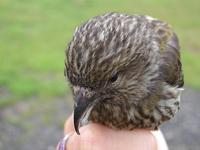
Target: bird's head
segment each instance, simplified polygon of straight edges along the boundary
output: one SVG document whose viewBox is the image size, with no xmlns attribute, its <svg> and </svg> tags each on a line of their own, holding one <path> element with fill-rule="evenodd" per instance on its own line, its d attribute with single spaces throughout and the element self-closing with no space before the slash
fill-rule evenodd
<svg viewBox="0 0 200 150">
<path fill-rule="evenodd" d="M 150 41 L 149 37 L 152 31 L 145 29 L 149 26 L 138 19 L 136 16 L 131 16 L 121 15 L 117 13 L 112 13 L 101 16 L 95 17 L 78 27 L 74 33 L 73 39 L 70 42 L 66 52 L 66 66 L 65 73 L 69 81 L 72 88 L 75 103 L 74 106 L 74 124 L 76 132 L 79 133 L 79 126 L 83 124 L 89 116 L 92 109 L 99 104 L 107 104 L 107 110 L 113 106 L 131 105 L 129 104 L 139 105 L 141 99 L 147 96 L 149 88 L 146 84 L 150 85 L 151 79 L 147 73 L 152 60 L 149 60 L 149 55 L 152 55 L 150 50 L 152 47 L 156 50 L 156 45 L 152 39 Z M 145 49 L 145 52 L 140 52 Z"/>
</svg>

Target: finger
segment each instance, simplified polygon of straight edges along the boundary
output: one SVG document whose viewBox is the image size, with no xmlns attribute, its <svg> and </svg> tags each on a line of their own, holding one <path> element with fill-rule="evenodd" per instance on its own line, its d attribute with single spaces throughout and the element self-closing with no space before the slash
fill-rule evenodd
<svg viewBox="0 0 200 150">
<path fill-rule="evenodd" d="M 70 115 L 70 116 L 65 123 L 64 128 L 64 134 L 68 134 L 70 132 L 74 131 L 73 120 L 72 115 Z"/>
<path fill-rule="evenodd" d="M 91 124 L 81 128 L 80 131 L 81 133 L 79 137 L 75 132 L 70 138 L 67 144 L 67 149 L 74 150 L 100 150 L 104 149 L 115 150 L 125 150 L 123 149 L 130 150 L 156 150 L 156 141 L 153 135 L 148 130 L 144 130 L 124 131 L 114 130 L 101 125 L 95 124 Z"/>
</svg>

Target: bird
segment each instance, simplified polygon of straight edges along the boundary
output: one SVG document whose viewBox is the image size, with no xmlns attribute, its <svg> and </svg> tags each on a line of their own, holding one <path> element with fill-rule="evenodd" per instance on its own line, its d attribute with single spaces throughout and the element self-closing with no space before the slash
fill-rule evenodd
<svg viewBox="0 0 200 150">
<path fill-rule="evenodd" d="M 85 22 L 75 29 L 72 38 L 69 42 L 65 52 L 65 61 L 64 74 L 72 91 L 74 101 L 73 122 L 76 133 L 80 134 L 79 128 L 89 123 L 98 123 L 113 129 L 122 130 L 133 130 L 137 128 L 143 128 L 153 130 L 157 130 L 162 123 L 172 118 L 180 108 L 180 96 L 183 89 L 184 80 L 181 61 L 179 41 L 176 34 L 168 23 L 149 16 L 136 14 L 129 14 L 117 12 L 109 12 L 93 17 Z"/>
</svg>

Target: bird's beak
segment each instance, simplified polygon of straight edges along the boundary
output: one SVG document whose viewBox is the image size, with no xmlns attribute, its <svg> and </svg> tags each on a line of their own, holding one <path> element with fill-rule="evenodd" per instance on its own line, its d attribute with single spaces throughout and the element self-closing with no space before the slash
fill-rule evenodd
<svg viewBox="0 0 200 150">
<path fill-rule="evenodd" d="M 84 96 L 83 95 L 82 93 L 77 93 L 79 94 L 75 96 L 74 115 L 73 113 L 74 117 L 74 127 L 77 134 L 80 135 L 79 129 L 79 125 L 80 126 L 83 115 L 85 115 L 86 111 L 87 113 L 88 108 L 90 108 L 91 104 L 91 100 L 90 100 Z"/>
</svg>

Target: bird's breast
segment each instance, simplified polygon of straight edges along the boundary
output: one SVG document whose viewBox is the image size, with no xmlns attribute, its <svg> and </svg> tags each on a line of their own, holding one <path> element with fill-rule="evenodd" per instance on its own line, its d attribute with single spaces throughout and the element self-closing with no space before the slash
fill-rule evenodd
<svg viewBox="0 0 200 150">
<path fill-rule="evenodd" d="M 106 105 L 101 104 L 100 105 L 94 106 L 94 107 L 89 117 L 89 122 L 99 123 L 114 129 L 121 129 L 132 130 L 136 128 L 143 128 L 156 129 L 159 124 L 160 123 L 154 121 L 156 120 L 151 118 L 153 117 L 148 116 L 144 116 L 144 115 L 139 113 L 135 107 L 133 107 L 127 106 L 125 109 L 125 106 L 117 106 L 105 104 Z"/>
</svg>

